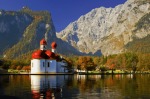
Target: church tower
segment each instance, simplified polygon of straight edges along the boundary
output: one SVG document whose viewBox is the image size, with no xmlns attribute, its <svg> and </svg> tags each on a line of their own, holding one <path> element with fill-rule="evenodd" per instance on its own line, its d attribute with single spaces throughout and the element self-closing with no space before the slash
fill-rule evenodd
<svg viewBox="0 0 150 99">
<path fill-rule="evenodd" d="M 46 50 L 46 47 L 47 43 L 45 39 L 42 39 L 40 42 L 40 50 Z"/>
<path fill-rule="evenodd" d="M 56 52 L 56 48 L 57 46 L 56 42 L 52 42 L 51 45 L 53 54 L 54 53 Z"/>
</svg>

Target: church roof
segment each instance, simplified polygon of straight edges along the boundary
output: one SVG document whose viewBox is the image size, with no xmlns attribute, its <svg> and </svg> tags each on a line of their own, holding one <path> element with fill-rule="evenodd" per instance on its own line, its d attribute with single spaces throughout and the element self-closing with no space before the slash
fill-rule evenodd
<svg viewBox="0 0 150 99">
<path fill-rule="evenodd" d="M 32 55 L 32 59 L 54 59 L 58 61 L 60 60 L 60 59 L 59 55 L 58 55 L 50 50 L 37 50 L 33 52 Z M 40 41 L 40 45 L 47 45 L 47 43 L 45 39 L 43 39 Z M 56 42 L 52 42 L 51 45 L 51 46 L 54 50 L 57 46 Z"/>
</svg>

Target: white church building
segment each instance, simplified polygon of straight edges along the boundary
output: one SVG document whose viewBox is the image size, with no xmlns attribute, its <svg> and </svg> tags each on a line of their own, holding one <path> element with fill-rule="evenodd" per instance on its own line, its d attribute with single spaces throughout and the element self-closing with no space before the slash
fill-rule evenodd
<svg viewBox="0 0 150 99">
<path fill-rule="evenodd" d="M 42 39 L 40 42 L 40 49 L 35 51 L 32 53 L 31 66 L 31 74 L 44 74 L 48 73 L 46 74 L 51 73 L 66 73 L 68 72 L 67 67 L 66 69 L 67 63 L 65 61 L 60 58 L 60 56 L 55 53 L 56 48 L 57 46 L 56 42 L 52 42 L 51 46 L 52 48 L 52 50 L 48 50 L 46 49 L 47 43 L 45 39 Z"/>
</svg>

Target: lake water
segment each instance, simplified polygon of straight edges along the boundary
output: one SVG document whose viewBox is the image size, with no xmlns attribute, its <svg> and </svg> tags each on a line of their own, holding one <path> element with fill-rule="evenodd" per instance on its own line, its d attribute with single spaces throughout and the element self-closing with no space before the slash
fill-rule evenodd
<svg viewBox="0 0 150 99">
<path fill-rule="evenodd" d="M 148 74 L 139 74 L 135 75 L 102 75 L 104 76 L 98 75 L 48 75 L 0 75 L 0 99 L 150 99 L 150 75 Z"/>
</svg>

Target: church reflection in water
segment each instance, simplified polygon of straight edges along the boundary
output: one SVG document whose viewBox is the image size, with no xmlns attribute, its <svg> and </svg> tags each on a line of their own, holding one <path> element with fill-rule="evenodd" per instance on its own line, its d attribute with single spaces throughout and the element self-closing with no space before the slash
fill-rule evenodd
<svg viewBox="0 0 150 99">
<path fill-rule="evenodd" d="M 69 77 L 66 75 L 31 75 L 31 88 L 33 99 L 54 99 L 61 98 L 62 96 L 62 88 L 65 82 L 65 79 Z"/>
</svg>

